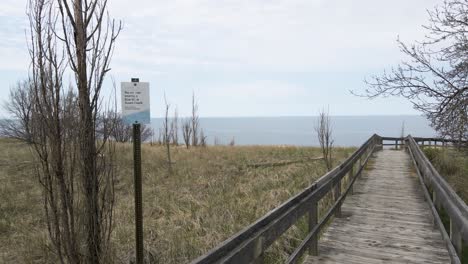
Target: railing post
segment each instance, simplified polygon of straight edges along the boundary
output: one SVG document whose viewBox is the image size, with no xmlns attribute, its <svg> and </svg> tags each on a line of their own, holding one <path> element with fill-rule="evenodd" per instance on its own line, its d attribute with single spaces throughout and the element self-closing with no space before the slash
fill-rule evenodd
<svg viewBox="0 0 468 264">
<path fill-rule="evenodd" d="M 339 180 L 336 184 L 334 190 L 334 200 L 335 202 L 338 201 L 341 195 L 341 180 Z M 341 217 L 341 205 L 339 205 L 336 210 L 335 215 L 337 218 Z"/>
<path fill-rule="evenodd" d="M 450 219 L 450 238 L 455 249 L 459 257 L 462 253 L 462 239 L 461 237 L 459 228 L 452 222 L 452 219 Z"/>
<path fill-rule="evenodd" d="M 312 206 L 309 212 L 308 219 L 308 224 L 309 232 L 311 232 L 318 222 L 318 204 L 316 201 L 312 202 Z M 318 243 L 317 234 L 313 236 L 311 241 L 309 250 L 309 254 L 313 256 L 318 256 Z"/>
<path fill-rule="evenodd" d="M 354 177 L 354 168 L 356 164 L 355 162 L 351 168 L 351 169 L 348 175 L 349 183 L 350 184 L 351 184 Z M 350 194 L 352 195 L 354 194 L 354 190 L 352 189 L 354 189 L 353 185 L 351 185 L 350 190 Z"/>
<path fill-rule="evenodd" d="M 253 250 L 255 250 L 254 254 L 257 256 L 254 261 L 253 261 L 250 263 L 257 264 L 262 264 L 264 263 L 264 259 L 263 244 L 264 239 L 265 238 L 261 237 L 256 241 L 255 249 Z"/>
<path fill-rule="evenodd" d="M 436 209 L 439 211 L 441 210 L 441 206 L 440 199 L 437 195 L 436 191 L 434 189 L 433 194 L 433 203 Z"/>
<path fill-rule="evenodd" d="M 436 209 L 439 215 L 441 208 L 440 198 L 437 195 L 436 191 L 434 189 L 432 194 L 433 198 L 433 202 L 434 206 Z M 435 217 L 433 215 L 433 222 L 435 228 L 438 224 Z M 425 199 L 426 201 L 426 198 Z"/>
<path fill-rule="evenodd" d="M 395 148 L 397 151 L 398 147 L 398 140 L 395 140 Z"/>
</svg>

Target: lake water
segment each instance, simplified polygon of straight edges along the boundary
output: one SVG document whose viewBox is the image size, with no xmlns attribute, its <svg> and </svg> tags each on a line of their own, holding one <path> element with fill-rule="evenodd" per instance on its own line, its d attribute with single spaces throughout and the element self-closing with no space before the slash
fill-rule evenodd
<svg viewBox="0 0 468 264">
<path fill-rule="evenodd" d="M 208 144 L 213 144 L 216 137 L 221 144 L 228 144 L 234 137 L 236 145 L 286 145 L 309 146 L 318 146 L 318 141 L 314 128 L 317 121 L 317 117 L 241 117 L 237 118 L 200 118 L 201 127 L 204 129 Z M 331 118 L 334 138 L 336 146 L 359 146 L 367 140 L 372 134 L 376 133 L 383 136 L 400 136 L 403 122 L 405 125 L 405 134 L 422 137 L 431 137 L 436 135 L 435 131 L 429 126 L 429 122 L 423 116 L 333 116 Z M 155 133 L 162 125 L 162 118 L 152 119 L 152 127 L 155 128 Z"/>
</svg>

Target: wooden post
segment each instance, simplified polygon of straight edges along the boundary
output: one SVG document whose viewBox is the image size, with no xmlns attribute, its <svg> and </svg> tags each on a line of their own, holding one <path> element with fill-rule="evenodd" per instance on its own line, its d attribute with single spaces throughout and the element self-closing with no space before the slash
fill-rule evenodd
<svg viewBox="0 0 468 264">
<path fill-rule="evenodd" d="M 309 232 L 311 232 L 313 228 L 317 225 L 318 221 L 318 203 L 314 200 L 312 207 L 309 212 L 308 219 L 308 224 Z M 313 256 L 318 256 L 318 242 L 317 235 L 314 235 L 311 240 L 311 242 L 309 250 L 309 254 Z"/>
<path fill-rule="evenodd" d="M 438 197 L 436 192 L 434 190 L 433 192 L 433 203 L 436 209 L 439 211 L 441 210 L 441 205 L 439 197 Z"/>
<path fill-rule="evenodd" d="M 398 149 L 398 140 L 395 140 L 395 149 Z"/>
<path fill-rule="evenodd" d="M 255 250 L 254 254 L 257 256 L 254 261 L 253 261 L 250 263 L 257 264 L 263 264 L 264 262 L 264 256 L 263 247 L 264 239 L 265 238 L 261 237 L 256 241 L 255 249 L 253 250 Z"/>
<path fill-rule="evenodd" d="M 353 164 L 353 166 L 351 168 L 350 172 L 348 174 L 349 184 L 351 184 L 354 177 L 354 170 L 355 164 Z M 352 189 L 354 189 L 353 185 L 351 185 L 350 190 L 350 194 L 352 195 L 354 194 L 354 190 Z"/>
<path fill-rule="evenodd" d="M 453 245 L 456 251 L 458 256 L 461 256 L 462 254 L 462 240 L 460 232 L 460 230 L 452 221 L 452 219 L 450 219 L 450 237 Z"/>
<path fill-rule="evenodd" d="M 133 143 L 134 165 L 134 184 L 135 206 L 135 224 L 136 262 L 138 264 L 143 264 L 144 260 L 143 230 L 143 218 L 142 195 L 142 188 L 141 147 L 141 133 L 140 128 L 141 126 L 138 122 L 133 125 Z"/>
<path fill-rule="evenodd" d="M 334 198 L 335 202 L 338 201 L 341 195 L 341 180 L 339 180 L 336 184 L 334 190 Z M 341 217 L 341 204 L 337 209 L 335 213 L 335 217 Z"/>
</svg>

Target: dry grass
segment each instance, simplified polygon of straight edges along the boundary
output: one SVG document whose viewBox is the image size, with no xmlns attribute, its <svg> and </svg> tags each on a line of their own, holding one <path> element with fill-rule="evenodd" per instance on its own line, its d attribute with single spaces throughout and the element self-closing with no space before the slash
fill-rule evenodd
<svg viewBox="0 0 468 264">
<path fill-rule="evenodd" d="M 143 150 L 143 166 L 144 234 L 145 246 L 154 258 L 155 263 L 186 263 L 207 251 L 229 237 L 310 184 L 325 172 L 323 161 L 311 161 L 274 167 L 250 168 L 247 164 L 299 159 L 320 156 L 320 150 L 316 148 L 290 147 L 237 147 L 212 146 L 207 148 L 192 148 L 188 150 L 183 147 L 173 148 L 173 174 L 168 176 L 164 147 L 144 145 Z M 40 190 L 34 175 L 33 159 L 28 146 L 12 141 L 0 140 L 0 182 L 0 262 L 11 263 L 44 263 L 53 262 L 54 256 L 50 253 L 42 210 Z M 118 160 L 119 174 L 116 189 L 117 202 L 115 216 L 115 225 L 112 244 L 115 250 L 116 262 L 128 263 L 134 247 L 134 218 L 132 148 L 130 144 L 118 145 Z M 279 263 L 289 254 L 305 235 L 306 230 L 306 221 L 302 221 L 287 232 L 284 239 L 277 242 L 267 255 L 268 263 Z M 336 148 L 337 160 L 342 160 L 350 155 L 354 149 L 346 148 Z"/>
<path fill-rule="evenodd" d="M 439 148 L 425 147 L 424 151 L 426 155 L 436 168 L 439 172 L 447 181 L 462 199 L 468 204 L 468 155 L 466 151 L 459 151 L 455 149 L 451 148 Z"/>
</svg>

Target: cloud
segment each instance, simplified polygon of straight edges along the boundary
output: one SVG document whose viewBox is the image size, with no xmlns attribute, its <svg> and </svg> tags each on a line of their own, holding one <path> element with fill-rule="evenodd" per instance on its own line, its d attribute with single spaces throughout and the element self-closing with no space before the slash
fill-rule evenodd
<svg viewBox="0 0 468 264">
<path fill-rule="evenodd" d="M 426 10 L 432 8 L 440 0 L 400 0 L 386 1 L 364 0 L 349 1 L 339 0 L 142 0 L 135 1 L 113 0 L 108 2 L 111 16 L 124 21 L 124 29 L 118 39 L 111 67 L 117 83 L 136 75 L 152 82 L 152 86 L 158 89 L 154 100 L 160 105 L 160 96 L 163 89 L 180 105 L 182 101 L 189 102 L 192 89 L 199 91 L 203 106 L 200 110 L 208 115 L 269 115 L 305 114 L 324 105 L 335 103 L 329 98 L 340 98 L 339 113 L 347 113 L 347 104 L 360 106 L 361 102 L 349 98 L 348 90 L 362 86 L 361 80 L 368 74 L 380 72 L 382 68 L 398 63 L 402 58 L 395 42 L 397 35 L 408 42 L 425 36 L 419 25 L 427 23 Z M 0 18 L 0 78 L 12 70 L 26 70 L 28 66 L 28 57 L 25 34 L 28 23 L 25 14 L 25 2 L 15 0 L 2 0 Z M 305 78 L 301 81 L 296 81 L 294 73 L 313 74 L 325 74 L 327 78 Z M 387 109 L 395 108 L 399 101 L 394 101 Z M 5 90 L 0 90 L 0 96 L 6 96 Z M 375 106 L 376 113 L 385 111 Z M 287 78 L 278 77 L 292 73 Z"/>
<path fill-rule="evenodd" d="M 109 8 L 112 16 L 123 20 L 125 27 L 120 37 L 115 54 L 116 68 L 119 66 L 140 68 L 145 67 L 161 68 L 175 66 L 196 67 L 201 64 L 236 69 L 251 69 L 301 71 L 310 71 L 343 69 L 348 70 L 358 67 L 372 68 L 382 63 L 376 56 L 381 57 L 383 61 L 400 55 L 395 45 L 395 39 L 398 34 L 411 40 L 422 35 L 419 26 L 425 19 L 425 9 L 433 6 L 438 1 L 416 0 L 409 2 L 404 0 L 386 1 L 360 0 L 355 1 L 321 0 L 215 0 L 141 0 L 137 2 L 122 0 L 109 1 Z M 25 5 L 22 1 L 4 0 L 0 14 L 0 46 L 4 53 L 19 52 L 19 46 L 25 54 L 25 42 L 24 31 L 27 25 L 25 17 Z"/>
<path fill-rule="evenodd" d="M 210 64 L 228 68 L 301 71 L 333 70 L 337 69 L 346 70 L 365 67 L 371 68 L 383 63 L 375 57 L 394 61 L 400 54 L 394 42 L 398 34 L 411 40 L 422 36 L 419 25 L 425 20 L 425 8 L 430 8 L 436 1 L 419 0 L 409 2 L 400 0 L 392 1 L 339 1 L 335 0 L 325 1 L 311 0 L 265 1 L 257 0 L 241 1 L 237 0 L 211 1 L 176 0 L 170 1 L 141 1 L 136 6 L 131 2 L 121 0 L 112 2 L 115 16 L 125 17 L 125 21 L 128 26 L 123 33 L 122 48 L 116 57 L 125 58 L 135 58 L 140 61 L 151 58 L 154 67 L 176 64 Z"/>
</svg>

